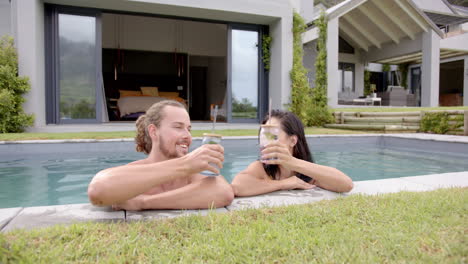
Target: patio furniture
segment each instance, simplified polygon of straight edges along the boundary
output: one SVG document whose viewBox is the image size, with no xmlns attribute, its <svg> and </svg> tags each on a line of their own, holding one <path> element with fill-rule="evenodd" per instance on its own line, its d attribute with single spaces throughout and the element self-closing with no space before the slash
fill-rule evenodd
<svg viewBox="0 0 468 264">
<path fill-rule="evenodd" d="M 382 98 L 376 97 L 366 97 L 368 98 L 363 98 L 353 99 L 353 103 L 364 103 L 365 105 L 369 104 L 370 105 L 375 105 L 375 102 L 378 102 L 379 104 L 379 106 L 381 106 Z"/>
</svg>

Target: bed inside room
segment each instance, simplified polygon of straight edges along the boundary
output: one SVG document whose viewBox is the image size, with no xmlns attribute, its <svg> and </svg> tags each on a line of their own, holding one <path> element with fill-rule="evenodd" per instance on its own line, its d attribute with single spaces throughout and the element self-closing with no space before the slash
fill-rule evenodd
<svg viewBox="0 0 468 264">
<path fill-rule="evenodd" d="M 134 121 L 148 109 L 152 104 L 167 99 L 175 100 L 184 104 L 189 112 L 192 120 L 201 121 L 208 121 L 212 119 L 211 110 L 214 105 L 218 105 L 220 109 L 217 121 L 225 121 L 226 106 L 225 102 L 226 94 L 226 80 L 227 26 L 220 24 L 174 19 L 105 13 L 102 16 L 102 77 L 109 121 Z"/>
</svg>

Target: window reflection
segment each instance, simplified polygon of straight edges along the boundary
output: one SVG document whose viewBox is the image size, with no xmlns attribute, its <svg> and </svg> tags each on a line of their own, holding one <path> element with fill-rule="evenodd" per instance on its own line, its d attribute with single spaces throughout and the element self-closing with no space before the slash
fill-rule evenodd
<svg viewBox="0 0 468 264">
<path fill-rule="evenodd" d="M 59 14 L 59 36 L 60 98 L 60 117 L 62 120 L 71 119 L 96 119 L 96 90 L 95 45 L 96 41 L 95 36 L 96 21 L 94 17 L 90 17 L 64 14 Z"/>
<path fill-rule="evenodd" d="M 232 30 L 232 117 L 235 119 L 256 119 L 258 110 L 258 38 L 258 32 L 254 31 L 236 30 Z"/>
</svg>

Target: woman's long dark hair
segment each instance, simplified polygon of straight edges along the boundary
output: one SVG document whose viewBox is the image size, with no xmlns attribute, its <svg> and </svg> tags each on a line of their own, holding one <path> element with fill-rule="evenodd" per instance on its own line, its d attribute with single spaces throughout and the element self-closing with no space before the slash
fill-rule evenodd
<svg viewBox="0 0 468 264">
<path fill-rule="evenodd" d="M 293 113 L 285 111 L 279 110 L 272 110 L 271 117 L 278 119 L 280 121 L 281 129 L 289 136 L 297 135 L 297 142 L 293 149 L 292 155 L 296 158 L 311 162 L 314 162 L 308 144 L 306 140 L 304 131 L 304 127 L 302 123 L 298 117 Z M 278 165 L 272 165 L 262 164 L 267 174 L 270 178 L 275 180 L 279 179 L 279 169 Z M 306 182 L 310 182 L 312 178 L 302 174 L 295 175 Z M 267 114 L 261 124 L 265 124 L 270 118 Z"/>
</svg>

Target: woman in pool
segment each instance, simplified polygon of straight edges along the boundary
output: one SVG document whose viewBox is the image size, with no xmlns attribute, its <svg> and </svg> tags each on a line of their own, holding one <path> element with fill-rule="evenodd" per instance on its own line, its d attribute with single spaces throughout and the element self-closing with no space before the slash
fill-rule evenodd
<svg viewBox="0 0 468 264">
<path fill-rule="evenodd" d="M 341 171 L 331 167 L 315 164 L 309 149 L 304 133 L 304 128 L 302 123 L 294 113 L 278 110 L 272 110 L 270 121 L 268 115 L 261 124 L 265 124 L 268 120 L 270 125 L 278 125 L 280 129 L 278 140 L 267 145 L 261 152 L 261 159 L 252 163 L 243 171 L 236 175 L 232 183 L 235 196 L 249 196 L 267 193 L 279 190 L 302 189 L 310 189 L 316 186 L 332 191 L 339 192 L 349 192 L 353 187 L 353 183 L 351 179 Z"/>
</svg>

